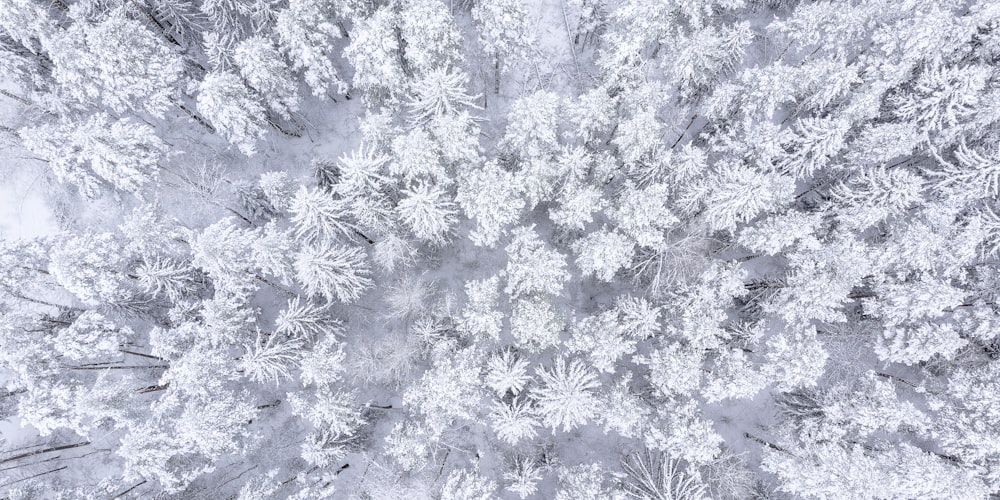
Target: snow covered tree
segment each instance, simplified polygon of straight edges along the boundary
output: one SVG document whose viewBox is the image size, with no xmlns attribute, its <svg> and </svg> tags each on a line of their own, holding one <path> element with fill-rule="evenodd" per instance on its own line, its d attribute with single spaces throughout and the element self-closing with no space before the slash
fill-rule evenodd
<svg viewBox="0 0 1000 500">
<path fill-rule="evenodd" d="M 167 212 L 163 207 L 156 204 L 144 204 L 136 206 L 129 214 L 124 214 L 118 228 L 119 233 L 124 237 L 126 250 L 145 259 L 157 256 L 170 256 L 178 260 L 182 260 L 185 230 L 178 224 L 178 220 Z"/>
<path fill-rule="evenodd" d="M 558 95 L 552 92 L 537 92 L 521 98 L 514 102 L 508 117 L 508 122 L 504 137 L 504 145 L 526 158 L 531 158 L 552 152 L 558 147 L 558 132 L 560 100 Z"/>
<path fill-rule="evenodd" d="M 489 162 L 481 168 L 475 169 L 460 177 L 456 200 L 468 218 L 475 220 L 476 226 L 471 232 L 470 237 L 474 244 L 481 246 L 494 246 L 506 232 L 506 228 L 519 220 L 526 201 L 521 197 L 522 189 L 518 178 L 511 173 L 503 170 L 494 162 Z"/>
<path fill-rule="evenodd" d="M 81 123 L 56 126 L 50 125 L 20 130 L 26 147 L 47 159 L 59 179 L 76 185 L 85 196 L 97 197 L 101 184 L 106 184 L 122 191 L 138 194 L 142 187 L 158 179 L 160 166 L 158 162 L 166 155 L 167 147 L 158 137 L 151 127 L 133 120 L 114 120 L 106 113 L 98 113 Z"/>
<path fill-rule="evenodd" d="M 574 325 L 572 338 L 565 344 L 571 352 L 585 353 L 592 366 L 601 372 L 611 373 L 615 371 L 620 359 L 634 352 L 636 345 L 634 341 L 625 337 L 618 324 L 618 314 L 614 311 L 608 311 L 601 314 L 585 318 L 579 321 Z"/>
<path fill-rule="evenodd" d="M 997 196 L 1000 191 L 1000 173 L 997 169 L 997 162 L 1000 157 L 1000 151 L 994 150 L 979 150 L 971 147 L 963 140 L 953 152 L 955 163 L 944 160 L 941 156 L 936 157 L 943 167 L 940 171 L 933 172 L 935 188 L 946 191 L 958 186 L 976 187 L 970 194 L 977 194 L 982 197 Z"/>
<path fill-rule="evenodd" d="M 436 116 L 455 114 L 464 109 L 475 107 L 474 101 L 475 97 L 468 94 L 466 89 L 469 82 L 468 76 L 459 69 L 446 69 L 436 68 L 430 70 L 421 78 L 413 83 L 412 87 L 413 97 L 410 102 L 411 112 L 411 121 L 415 123 L 424 123 Z"/>
<path fill-rule="evenodd" d="M 885 123 L 867 126 L 860 130 L 857 137 L 848 143 L 845 158 L 862 166 L 874 166 L 881 162 L 888 162 L 894 159 L 910 155 L 921 141 L 921 137 L 913 123 Z"/>
<path fill-rule="evenodd" d="M 292 260 L 294 241 L 290 231 L 279 229 L 275 221 L 270 221 L 258 233 L 258 237 L 251 244 L 251 257 L 254 266 L 262 272 L 278 278 L 282 284 L 289 284 L 294 273 Z"/>
<path fill-rule="evenodd" d="M 974 113 L 975 107 L 983 96 L 982 92 L 991 72 L 988 67 L 973 65 L 958 67 L 935 65 L 927 68 L 916 80 L 913 91 L 894 97 L 895 113 L 904 121 L 916 123 L 920 131 L 927 133 L 935 133 L 958 126 Z"/>
<path fill-rule="evenodd" d="M 630 183 L 624 186 L 619 201 L 609 215 L 616 223 L 621 230 L 633 238 L 639 245 L 653 247 L 665 242 L 664 232 L 680 222 L 667 206 L 670 195 L 670 190 L 665 184 L 652 184 L 639 189 Z"/>
<path fill-rule="evenodd" d="M 778 314 L 788 324 L 801 324 L 816 320 L 834 323 L 845 321 L 844 306 L 852 289 L 860 284 L 863 277 L 873 273 L 872 256 L 869 249 L 851 236 L 835 235 L 820 244 L 814 240 L 787 254 L 791 263 L 789 275 L 784 278 L 785 286 L 778 290 L 762 307 L 765 312 Z"/>
<path fill-rule="evenodd" d="M 271 220 L 278 215 L 278 212 L 271 204 L 263 190 L 256 186 L 251 185 L 249 186 L 244 185 L 236 188 L 236 195 L 239 200 L 240 206 L 246 214 L 246 217 L 254 222 Z"/>
<path fill-rule="evenodd" d="M 54 21 L 47 7 L 33 2 L 8 2 L 5 7 L 3 15 L 0 19 L 0 23 L 5 35 L 24 48 L 37 50 L 41 37 L 54 29 Z"/>
<path fill-rule="evenodd" d="M 498 340 L 502 332 L 503 324 L 503 314 L 497 310 L 500 297 L 500 280 L 498 276 L 481 280 L 467 281 L 464 286 L 467 302 L 461 313 L 458 323 L 459 328 L 471 336 L 481 336 L 495 340 Z"/>
<path fill-rule="evenodd" d="M 301 445 L 301 458 L 314 467 L 328 467 L 336 462 L 342 461 L 349 454 L 351 438 L 338 435 L 330 430 L 321 429 L 308 434 Z M 307 490 L 303 493 L 313 493 Z"/>
<path fill-rule="evenodd" d="M 526 56 L 532 40 L 527 21 L 527 13 L 519 0 L 487 0 L 476 4 L 473 8 L 472 15 L 479 28 L 479 39 L 485 53 L 493 59 L 495 75 L 495 92 L 499 92 L 499 84 L 502 69 L 506 69 L 509 59 L 517 59 Z"/>
<path fill-rule="evenodd" d="M 749 222 L 762 212 L 776 210 L 791 202 L 795 184 L 791 177 L 773 173 L 764 173 L 748 166 L 733 162 L 727 162 L 718 166 L 718 171 L 705 182 L 699 189 L 684 193 L 685 203 L 689 198 L 694 206 L 704 205 L 703 215 L 712 230 L 733 230 L 741 223 Z"/>
<path fill-rule="evenodd" d="M 76 21 L 67 29 L 41 39 L 52 64 L 52 76 L 63 94 L 83 105 L 100 102 L 119 113 L 129 110 L 145 111 L 162 118 L 178 93 L 184 69 L 184 61 L 140 22 L 129 18 L 119 11 L 96 23 Z"/>
<path fill-rule="evenodd" d="M 810 387 L 816 385 L 825 370 L 825 365 L 829 356 L 816 336 L 816 330 L 814 325 L 803 329 L 796 328 L 795 332 L 781 333 L 769 338 L 766 344 L 768 361 L 767 370 L 769 380 L 775 381 L 779 389 L 793 389 L 797 387 Z"/>
<path fill-rule="evenodd" d="M 443 356 L 436 359 L 433 367 L 428 371 L 409 389 L 403 394 L 403 402 L 423 416 L 433 435 L 438 436 L 457 420 L 471 419 L 478 407 L 481 397 L 481 362 L 476 351 L 467 349 L 447 357 Z"/>
<path fill-rule="evenodd" d="M 417 238 L 436 243 L 441 243 L 445 241 L 447 236 L 455 222 L 456 207 L 448 198 L 447 194 L 439 188 L 427 184 L 421 183 L 402 191 L 403 198 L 398 204 L 396 208 L 403 223 L 407 225 Z"/>
<path fill-rule="evenodd" d="M 981 498 L 986 496 L 987 487 L 967 470 L 906 443 L 889 449 L 866 451 L 860 444 L 847 447 L 832 443 L 806 445 L 802 457 L 766 448 L 762 467 L 781 478 L 780 490 L 808 498 L 824 499 L 838 498 L 845 494 L 862 499 L 902 497 L 951 498 Z"/>
<path fill-rule="evenodd" d="M 510 332 L 514 339 L 517 346 L 532 352 L 538 352 L 560 344 L 560 335 L 564 326 L 564 318 L 551 302 L 538 298 L 526 298 L 513 301 L 510 322 Z"/>
<path fill-rule="evenodd" d="M 48 270 L 61 286 L 72 293 L 82 302 L 89 305 L 113 304 L 127 299 L 133 294 L 126 284 L 125 272 L 128 257 L 121 252 L 121 241 L 111 233 L 94 234 L 68 235 L 52 253 Z"/>
<path fill-rule="evenodd" d="M 320 385 L 334 383 L 340 380 L 346 368 L 345 361 L 346 354 L 343 346 L 336 335 L 327 335 L 321 340 L 313 344 L 312 348 L 303 353 L 300 362 L 300 377 L 304 385 Z"/>
<path fill-rule="evenodd" d="M 533 458 L 517 456 L 513 461 L 508 471 L 504 473 L 504 479 L 509 483 L 505 489 L 519 496 L 522 500 L 536 493 L 538 488 L 538 484 L 543 478 L 541 466 Z"/>
<path fill-rule="evenodd" d="M 623 485 L 626 492 L 629 496 L 637 498 L 657 498 L 683 500 L 699 500 L 705 497 L 706 486 L 697 475 L 692 474 L 683 469 L 681 461 L 645 449 L 645 453 L 635 453 L 624 458 L 622 462 L 622 466 L 627 478 Z"/>
<path fill-rule="evenodd" d="M 282 486 L 275 477 L 278 473 L 278 469 L 273 469 L 264 475 L 255 477 L 247 481 L 240 490 L 237 500 L 263 500 L 274 495 Z"/>
<path fill-rule="evenodd" d="M 501 440 L 509 444 L 514 445 L 524 440 L 529 440 L 537 437 L 537 428 L 541 426 L 536 417 L 536 412 L 529 399 L 515 397 L 508 404 L 497 400 L 493 405 L 493 410 L 490 415 L 494 431 Z"/>
<path fill-rule="evenodd" d="M 327 242 L 305 246 L 296 254 L 294 264 L 297 279 L 303 286 L 310 296 L 322 295 L 328 301 L 337 300 L 345 302 L 354 302 L 373 284 L 370 277 L 371 273 L 364 253 L 360 249 Z"/>
<path fill-rule="evenodd" d="M 265 114 L 265 110 L 258 97 L 244 83 L 240 76 L 230 72 L 214 72 L 206 75 L 200 84 L 197 99 L 198 109 L 222 134 L 230 142 L 238 147 L 241 152 L 249 156 L 255 154 L 258 141 L 265 135 L 266 130 L 262 124 Z"/>
<path fill-rule="evenodd" d="M 874 371 L 870 371 L 863 375 L 850 387 L 836 386 L 821 393 L 821 405 L 819 409 L 824 420 L 823 430 L 814 431 L 816 436 L 829 436 L 834 439 L 852 439 L 869 437 L 881 432 L 901 432 L 914 431 L 922 433 L 929 430 L 931 421 L 927 414 L 920 410 L 910 401 L 902 400 L 896 392 L 895 382 L 880 375 Z"/>
<path fill-rule="evenodd" d="M 316 96 L 324 95 L 331 87 L 335 87 L 338 93 L 346 93 L 347 85 L 340 77 L 331 58 L 336 41 L 345 35 L 342 31 L 335 16 L 334 3 L 328 0 L 289 0 L 287 8 L 278 12 L 275 27 L 281 49 L 289 56 L 295 69 L 303 72 L 305 80 Z"/>
<path fill-rule="evenodd" d="M 709 265 L 695 278 L 680 282 L 677 287 L 669 296 L 670 300 L 663 305 L 662 312 L 664 319 L 662 331 L 666 336 L 675 336 L 685 342 L 694 349 L 714 349 L 719 347 L 721 343 L 731 337 L 731 333 L 723 327 L 730 319 L 726 312 L 733 299 L 746 295 L 745 285 L 746 271 L 734 263 L 722 264 L 716 262 Z"/>
<path fill-rule="evenodd" d="M 394 232 L 389 232 L 373 244 L 372 258 L 376 265 L 385 273 L 391 273 L 400 268 L 405 268 L 411 266 L 417 260 L 418 254 L 418 250 L 415 243 L 409 240 L 403 235 L 398 234 Z"/>
<path fill-rule="evenodd" d="M 281 171 L 274 171 L 262 173 L 256 185 L 263 193 L 267 201 L 273 209 L 279 212 L 283 212 L 287 210 L 295 193 L 294 183 L 289 177 L 287 172 Z"/>
<path fill-rule="evenodd" d="M 738 242 L 750 251 L 774 255 L 796 244 L 816 244 L 815 236 L 820 230 L 822 222 L 820 214 L 810 214 L 791 210 L 784 213 L 773 215 L 741 230 L 737 237 Z"/>
<path fill-rule="evenodd" d="M 180 262 L 167 258 L 156 258 L 155 260 L 144 262 L 137 267 L 134 272 L 143 291 L 154 296 L 163 296 L 172 301 L 178 301 L 196 285 L 196 276 L 191 267 L 188 263 Z"/>
<path fill-rule="evenodd" d="M 513 298 L 535 294 L 559 295 L 562 291 L 564 282 L 569 279 L 565 259 L 558 251 L 546 248 L 533 226 L 523 227 L 514 230 L 512 240 L 505 250 L 508 256 L 508 262 L 506 270 L 507 284 L 505 292 Z"/>
<path fill-rule="evenodd" d="M 411 71 L 416 75 L 427 74 L 437 69 L 458 66 L 462 58 L 460 51 L 462 39 L 449 8 L 442 0 L 410 0 L 402 3 L 401 20 L 398 33 L 405 42 L 404 56 Z"/>
<path fill-rule="evenodd" d="M 613 431 L 624 438 L 631 439 L 638 438 L 647 424 L 651 411 L 647 403 L 629 389 L 633 375 L 627 372 L 623 377 L 617 380 L 611 388 L 600 395 L 600 408 L 598 413 L 605 435 Z"/>
<path fill-rule="evenodd" d="M 310 190 L 301 186 L 290 203 L 289 210 L 292 214 L 291 221 L 294 225 L 293 232 L 297 238 L 306 242 L 313 242 L 336 241 L 340 239 L 351 239 L 355 237 L 355 225 L 345 217 L 350 207 L 348 200 L 336 197 L 330 193 L 320 189 Z"/>
<path fill-rule="evenodd" d="M 142 422 L 133 427 L 123 438 L 116 453 L 124 459 L 125 477 L 129 480 L 155 480 L 165 492 L 179 492 L 199 476 L 213 469 L 211 462 L 196 452 L 191 443 L 177 440 L 170 430 L 155 422 Z"/>
<path fill-rule="evenodd" d="M 603 199 L 603 192 L 596 187 L 580 183 L 571 182 L 566 184 L 560 192 L 558 198 L 559 203 L 557 207 L 550 208 L 549 217 L 555 224 L 571 229 L 582 230 L 594 220 L 594 213 L 604 209 L 607 204 L 607 200 Z"/>
<path fill-rule="evenodd" d="M 850 123 L 842 119 L 826 119 L 806 118 L 796 122 L 791 130 L 787 131 L 782 138 L 782 145 L 788 154 L 779 159 L 776 166 L 782 171 L 789 173 L 795 177 L 803 177 L 810 176 L 822 168 L 843 149 L 845 136 L 849 130 Z"/>
<path fill-rule="evenodd" d="M 427 464 L 427 456 L 430 452 L 430 446 L 433 441 L 430 437 L 430 430 L 425 427 L 408 422 L 399 422 L 393 428 L 386 440 L 387 453 L 398 462 L 401 468 L 406 471 L 418 470 Z"/>
<path fill-rule="evenodd" d="M 740 349 L 730 349 L 719 353 L 715 360 L 715 364 L 712 374 L 708 376 L 700 391 L 705 397 L 708 402 L 716 402 L 731 398 L 735 399 L 752 398 L 768 384 L 768 378 L 757 365 L 752 362 L 747 353 Z"/>
<path fill-rule="evenodd" d="M 466 109 L 454 114 L 444 114 L 433 116 L 425 126 L 431 134 L 444 160 L 453 164 L 473 164 L 478 165 L 482 160 L 480 149 L 480 128 L 475 118 Z"/>
<path fill-rule="evenodd" d="M 670 64 L 670 73 L 685 97 L 692 98 L 697 91 L 709 85 L 724 71 L 732 69 L 737 61 L 741 60 L 746 46 L 752 42 L 754 34 L 748 22 L 720 27 L 708 25 L 679 36 L 671 42 L 680 49 L 674 57 L 664 58 L 663 64 Z"/>
<path fill-rule="evenodd" d="M 277 385 L 284 379 L 291 378 L 291 369 L 296 365 L 303 342 L 299 339 L 280 338 L 274 334 L 262 334 L 259 330 L 255 339 L 244 346 L 244 354 L 240 361 L 241 370 L 252 380 L 259 383 L 273 382 Z"/>
<path fill-rule="evenodd" d="M 365 421 L 361 411 L 361 406 L 358 401 L 356 392 L 339 390 L 327 384 L 323 384 L 314 393 L 294 393 L 290 395 L 290 404 L 294 412 L 302 417 L 318 429 L 323 429 L 330 432 L 336 436 L 349 436 L 355 434 L 359 428 Z"/>
<path fill-rule="evenodd" d="M 647 356 L 637 356 L 634 361 L 649 367 L 649 381 L 662 397 L 673 398 L 689 396 L 700 388 L 702 376 L 703 354 L 695 350 L 673 342 L 653 351 Z"/>
<path fill-rule="evenodd" d="M 248 446 L 253 437 L 247 426 L 257 414 L 258 409 L 248 401 L 247 393 L 237 393 L 229 391 L 220 391 L 208 399 L 184 402 L 182 411 L 176 421 L 176 431 L 179 442 L 189 442 L 196 451 L 211 459 L 227 453 L 237 453 Z"/>
<path fill-rule="evenodd" d="M 705 418 L 694 400 L 671 407 L 662 407 L 657 410 L 655 417 L 647 428 L 643 437 L 647 448 L 660 451 L 695 464 L 706 464 L 718 456 L 723 439 L 714 429 L 712 423 Z"/>
<path fill-rule="evenodd" d="M 495 482 L 484 477 L 480 474 L 478 470 L 460 469 L 456 469 L 450 473 L 443 486 L 441 492 L 441 500 L 489 500 L 494 497 L 497 487 Z"/>
<path fill-rule="evenodd" d="M 930 409 L 936 413 L 933 434 L 939 441 L 944 451 L 971 463 L 990 464 L 1000 452 L 995 430 L 998 412 L 995 399 L 989 397 L 997 385 L 994 376 L 998 371 L 997 363 L 990 363 L 982 367 L 956 370 L 949 378 L 945 392 L 929 399 Z M 988 474 L 991 484 L 995 484 L 995 471 Z"/>
<path fill-rule="evenodd" d="M 430 179 L 440 186 L 452 181 L 444 166 L 442 156 L 438 146 L 428 132 L 422 128 L 415 128 L 406 133 L 398 135 L 392 140 L 391 147 L 393 155 L 393 161 L 389 166 L 389 173 L 394 176 L 402 177 L 405 181 L 417 181 L 425 179 Z M 421 105 L 427 101 L 420 101 Z"/>
<path fill-rule="evenodd" d="M 60 330 L 53 341 L 53 345 L 59 354 L 75 361 L 84 359 L 102 361 L 116 356 L 121 348 L 135 336 L 131 328 L 117 324 L 98 312 L 92 311 L 85 311 L 67 327 Z"/>
<path fill-rule="evenodd" d="M 573 244 L 573 249 L 577 254 L 575 262 L 585 276 L 592 275 L 602 281 L 611 282 L 620 270 L 629 268 L 633 257 L 635 244 L 627 237 L 616 232 L 602 230 L 590 234 Z"/>
<path fill-rule="evenodd" d="M 911 281 L 899 283 L 887 282 L 875 287 L 878 297 L 866 298 L 863 302 L 866 312 L 876 317 L 883 318 L 885 327 L 874 349 L 886 361 L 910 364 L 928 360 L 937 354 L 949 358 L 968 343 L 954 326 L 946 322 L 947 311 L 960 306 L 968 292 L 945 282 L 922 275 Z"/>
<path fill-rule="evenodd" d="M 627 118 L 621 121 L 612 142 L 617 146 L 623 161 L 630 167 L 634 168 L 656 156 L 659 150 L 665 149 L 662 138 L 664 134 L 662 121 L 656 115 L 656 107 L 648 105 L 641 107 Z"/>
<path fill-rule="evenodd" d="M 300 100 L 297 90 L 297 85 L 283 56 L 271 41 L 261 36 L 256 36 L 242 41 L 237 45 L 233 55 L 241 75 L 250 87 L 257 91 L 268 108 L 287 119 L 298 109 Z"/>
<path fill-rule="evenodd" d="M 593 391 L 601 386 L 595 374 L 587 369 L 583 362 L 578 359 L 568 360 L 561 356 L 555 360 L 551 369 L 542 369 L 537 373 L 542 385 L 532 389 L 531 396 L 536 402 L 542 422 L 554 431 L 560 427 L 566 432 L 585 424 L 597 414 L 599 404 Z"/>
<path fill-rule="evenodd" d="M 339 168 L 340 178 L 336 191 L 345 196 L 353 198 L 364 196 L 374 197 L 384 186 L 392 183 L 392 179 L 385 175 L 386 166 L 390 159 L 376 147 L 362 143 L 356 149 L 342 155 L 338 159 L 337 164 Z"/>
<path fill-rule="evenodd" d="M 228 291 L 236 293 L 243 290 L 252 289 L 257 285 L 252 282 L 254 263 L 249 252 L 257 237 L 256 232 L 242 228 L 232 216 L 221 220 L 205 228 L 191 243 L 193 259 L 191 264 L 205 271 L 212 279 L 219 291 Z"/>
<path fill-rule="evenodd" d="M 407 63 L 401 43 L 405 43 L 401 36 L 396 35 L 397 27 L 400 23 L 399 15 L 389 5 L 378 9 L 369 16 L 359 19 L 351 35 L 351 42 L 344 52 L 344 56 L 355 70 L 351 83 L 353 88 L 361 92 L 366 101 L 374 105 L 383 104 L 395 105 L 404 97 L 411 70 L 402 64 Z"/>
<path fill-rule="evenodd" d="M 282 334 L 308 341 L 314 340 L 324 334 L 332 336 L 342 333 L 341 323 L 331 317 L 329 312 L 326 308 L 302 300 L 297 296 L 288 301 L 287 307 L 279 313 L 275 321 L 276 325 L 275 333 Z"/>
<path fill-rule="evenodd" d="M 879 13 L 870 6 L 860 5 L 847 7 L 838 5 L 832 2 L 823 2 L 799 6 L 785 18 L 777 19 L 768 26 L 768 30 L 807 52 L 815 47 L 827 51 L 834 51 L 841 55 L 863 37 L 866 31 L 865 24 Z"/>
<path fill-rule="evenodd" d="M 527 383 L 531 378 L 527 375 L 528 362 L 522 359 L 512 350 L 506 349 L 489 358 L 486 367 L 485 382 L 486 386 L 493 390 L 496 395 L 501 397 L 509 392 L 516 396 L 524 389 Z"/>
</svg>

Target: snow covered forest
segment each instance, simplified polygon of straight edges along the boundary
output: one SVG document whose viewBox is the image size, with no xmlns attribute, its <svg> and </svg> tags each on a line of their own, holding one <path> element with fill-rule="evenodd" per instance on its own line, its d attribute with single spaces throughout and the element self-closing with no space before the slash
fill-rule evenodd
<svg viewBox="0 0 1000 500">
<path fill-rule="evenodd" d="M 366 499 L 370 500 L 988 499 L 1000 493 L 1000 1 L 975 0 L 0 0 L 0 453 L 0 499 Z"/>
</svg>

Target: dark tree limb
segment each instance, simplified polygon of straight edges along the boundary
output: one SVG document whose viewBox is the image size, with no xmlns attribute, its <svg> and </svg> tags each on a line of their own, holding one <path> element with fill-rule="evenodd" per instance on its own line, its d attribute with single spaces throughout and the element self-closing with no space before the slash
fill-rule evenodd
<svg viewBox="0 0 1000 500">
<path fill-rule="evenodd" d="M 85 441 L 72 444 L 56 446 L 30 452 L 20 454 L 0 460 L 0 464 L 6 463 L 46 453 L 76 448 L 91 444 L 91 441 Z"/>
</svg>

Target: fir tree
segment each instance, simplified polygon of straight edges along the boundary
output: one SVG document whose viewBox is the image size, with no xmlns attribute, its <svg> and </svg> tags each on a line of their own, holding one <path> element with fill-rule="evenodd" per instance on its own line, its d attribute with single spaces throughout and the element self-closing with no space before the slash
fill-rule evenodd
<svg viewBox="0 0 1000 500">
<path fill-rule="evenodd" d="M 354 302 L 372 285 L 369 268 L 364 253 L 358 248 L 329 243 L 322 243 L 317 245 L 307 245 L 296 254 L 294 264 L 297 279 L 303 286 L 310 296 L 323 296 L 327 301 L 338 300 L 345 302 Z"/>
<path fill-rule="evenodd" d="M 580 360 L 576 359 L 568 361 L 564 358 L 558 358 L 550 370 L 543 369 L 538 372 L 541 385 L 531 391 L 531 395 L 538 405 L 538 412 L 544 424 L 555 430 L 560 427 L 565 432 L 586 423 L 597 414 L 598 404 L 593 391 L 600 386 L 595 374 L 588 370 Z"/>
<path fill-rule="evenodd" d="M 197 102 L 198 108 L 229 142 L 237 146 L 242 153 L 252 156 L 256 151 L 257 143 L 267 131 L 262 125 L 265 111 L 258 98 L 244 83 L 240 77 L 231 72 L 214 72 L 207 74 L 200 84 Z"/>
</svg>

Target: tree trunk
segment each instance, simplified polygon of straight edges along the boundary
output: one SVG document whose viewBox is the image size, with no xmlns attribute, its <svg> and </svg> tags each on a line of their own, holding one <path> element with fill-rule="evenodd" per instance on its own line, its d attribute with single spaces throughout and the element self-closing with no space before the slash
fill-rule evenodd
<svg viewBox="0 0 1000 500">
<path fill-rule="evenodd" d="M 254 274 L 254 278 L 263 283 L 273 288 L 277 291 L 280 292 L 290 298 L 294 298 L 299 295 L 269 280 L 258 274 Z"/>
<path fill-rule="evenodd" d="M 155 18 L 155 16 L 144 6 L 139 6 L 139 10 L 157 27 L 159 32 L 164 36 L 164 38 L 172 44 L 178 47 L 181 47 L 181 44 L 170 34 L 167 31 L 161 22 Z"/>
<path fill-rule="evenodd" d="M 500 69 L 501 65 L 499 53 L 494 60 L 494 93 L 499 95 L 500 89 Z"/>
<path fill-rule="evenodd" d="M 168 365 L 104 365 L 102 366 L 71 366 L 67 369 L 74 370 L 93 370 L 116 369 L 167 369 L 171 367 Z"/>
<path fill-rule="evenodd" d="M 787 449 L 772 443 L 764 439 L 751 434 L 748 432 L 744 432 L 745 437 L 770 448 L 784 453 L 790 453 Z"/>
<path fill-rule="evenodd" d="M 31 106 L 35 104 L 33 102 L 23 97 L 17 95 L 5 90 L 0 89 L 0 95 L 7 97 L 20 103 L 26 106 Z"/>
<path fill-rule="evenodd" d="M 30 297 L 17 293 L 12 292 L 11 295 L 16 298 L 37 304 L 44 305 L 61 309 L 73 310 L 78 311 L 83 311 L 83 309 L 71 306 L 68 306 Z"/>
<path fill-rule="evenodd" d="M 210 124 L 202 117 L 182 103 L 175 100 L 173 100 L 176 106 L 196 122 L 206 128 L 210 133 L 215 134 L 216 132 L 215 128 Z"/>
<path fill-rule="evenodd" d="M 695 121 L 698 115 L 693 115 L 685 128 L 679 136 L 670 147 L 670 149 L 674 149 L 680 142 L 685 136 L 688 131 Z"/>
<path fill-rule="evenodd" d="M 303 137 L 301 133 L 292 132 L 287 130 L 274 120 L 270 119 L 267 119 L 268 124 L 273 128 L 283 135 L 288 137 L 299 138 Z"/>
<path fill-rule="evenodd" d="M 44 475 L 63 470 L 68 468 L 68 466 L 63 466 L 58 468 L 47 471 L 30 476 L 13 481 L 0 485 L 0 487 L 4 487 L 12 485 L 20 482 L 39 477 Z"/>
<path fill-rule="evenodd" d="M 369 245 L 372 245 L 376 242 L 370 238 L 366 235 L 360 231 L 356 229 L 352 229 L 353 232 L 365 240 Z"/>
<path fill-rule="evenodd" d="M 136 390 L 136 393 L 141 394 L 145 394 L 149 393 L 156 392 L 169 388 L 169 382 L 168 384 L 156 385 L 149 386 Z"/>
<path fill-rule="evenodd" d="M 118 494 L 114 496 L 111 500 L 114 500 L 118 498 L 122 497 L 126 495 L 147 482 L 146 480 L 142 480 L 142 481 L 138 483 Z"/>
<path fill-rule="evenodd" d="M 0 460 L 0 464 L 2 464 L 46 453 L 81 447 L 91 444 L 90 440 L 77 443 L 46 448 L 13 456 Z"/>
<path fill-rule="evenodd" d="M 146 358 L 153 359 L 160 361 L 167 361 L 166 359 L 148 354 L 141 353 L 127 350 L 123 349 L 119 349 L 119 353 L 120 352 Z"/>
<path fill-rule="evenodd" d="M 914 388 L 918 388 L 919 385 L 897 376 L 880 372 L 876 372 L 875 374 L 880 377 L 895 381 Z"/>
<path fill-rule="evenodd" d="M 404 75 L 408 78 L 413 79 L 413 73 L 405 56 L 405 51 L 407 44 L 402 35 L 401 28 L 398 26 L 394 26 L 393 30 L 397 44 L 397 56 Z"/>
</svg>

